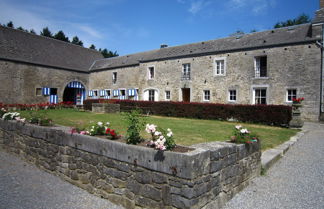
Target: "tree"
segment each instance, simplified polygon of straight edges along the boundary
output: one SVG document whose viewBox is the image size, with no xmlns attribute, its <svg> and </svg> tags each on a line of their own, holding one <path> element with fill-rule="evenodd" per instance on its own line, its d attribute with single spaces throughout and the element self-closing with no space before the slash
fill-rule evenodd
<svg viewBox="0 0 324 209">
<path fill-rule="evenodd" d="M 95 45 L 91 44 L 92 45 L 88 48 L 91 49 L 96 50 L 96 49 Z"/>
<path fill-rule="evenodd" d="M 40 35 L 48 37 L 53 38 L 53 36 L 51 32 L 48 28 L 49 27 L 45 27 L 45 29 L 44 27 L 40 33 Z"/>
<path fill-rule="evenodd" d="M 29 32 L 29 31 L 25 29 L 20 26 L 20 27 L 17 28 L 17 30 L 20 30 L 25 32 Z"/>
<path fill-rule="evenodd" d="M 55 39 L 67 42 L 70 42 L 68 37 L 66 36 L 65 35 L 63 31 L 61 30 L 59 31 L 55 34 L 53 38 L 55 38 Z"/>
<path fill-rule="evenodd" d="M 83 46 L 83 42 L 80 40 L 79 39 L 77 36 L 74 36 L 71 43 L 76 45 Z"/>
<path fill-rule="evenodd" d="M 303 24 L 311 22 L 311 20 L 309 16 L 305 14 L 302 14 L 297 17 L 298 18 L 293 19 L 289 19 L 283 22 L 278 22 L 274 25 L 274 29 L 275 28 L 287 27 L 295 25 Z"/>
<path fill-rule="evenodd" d="M 11 21 L 9 21 L 6 26 L 12 28 L 14 28 L 13 22 Z"/>
<path fill-rule="evenodd" d="M 35 30 L 33 29 L 32 28 L 29 32 L 32 34 L 36 34 Z"/>
<path fill-rule="evenodd" d="M 112 57 L 119 56 L 117 52 L 115 52 L 117 51 L 113 52 L 109 50 L 109 52 L 106 48 L 100 51 L 102 55 L 106 58 Z"/>
<path fill-rule="evenodd" d="M 234 33 L 230 34 L 231 37 L 237 36 L 241 36 L 245 34 L 242 30 L 238 30 Z"/>
</svg>

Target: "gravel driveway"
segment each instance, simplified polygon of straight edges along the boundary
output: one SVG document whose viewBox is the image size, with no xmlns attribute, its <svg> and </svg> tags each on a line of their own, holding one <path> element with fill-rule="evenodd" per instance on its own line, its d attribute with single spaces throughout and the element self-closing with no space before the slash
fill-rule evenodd
<svg viewBox="0 0 324 209">
<path fill-rule="evenodd" d="M 39 169 L 35 166 L 23 161 L 14 155 L 5 152 L 0 147 L 0 209 L 122 209 L 122 207 L 117 206 L 106 200 L 90 194 L 88 192 L 60 179 L 60 178 Z"/>
<path fill-rule="evenodd" d="M 309 130 L 285 155 L 283 158 L 267 171 L 266 175 L 256 178 L 251 185 L 238 194 L 228 203 L 224 209 L 282 209 L 324 209 L 324 124 L 314 123 L 305 123 L 304 129 Z"/>
</svg>

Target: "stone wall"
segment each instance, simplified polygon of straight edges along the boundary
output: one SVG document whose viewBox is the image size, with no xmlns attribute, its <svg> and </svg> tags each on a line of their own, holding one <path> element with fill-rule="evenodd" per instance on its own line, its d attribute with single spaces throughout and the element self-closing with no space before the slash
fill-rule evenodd
<svg viewBox="0 0 324 209">
<path fill-rule="evenodd" d="M 260 145 L 256 143 L 251 145 L 237 145 L 228 143 L 216 142 L 205 144 L 200 144 L 193 146 L 194 150 L 186 153 L 179 153 L 167 151 L 163 152 L 144 147 L 129 145 L 99 138 L 68 133 L 64 127 L 43 127 L 12 121 L 6 121 L 0 120 L 0 145 L 7 150 L 18 154 L 41 168 L 53 173 L 93 194 L 98 195 L 124 207 L 129 208 L 218 208 L 249 183 L 249 180 L 260 173 Z"/>
<path fill-rule="evenodd" d="M 62 70 L 48 67 L 36 66 L 37 65 L 18 63 L 19 62 L 4 61 L 0 60 L 0 102 L 7 104 L 13 104 L 17 103 L 22 104 L 33 104 L 38 103 L 49 102 L 48 96 L 36 96 L 36 88 L 48 87 L 53 88 L 57 88 L 59 102 L 63 101 L 63 95 L 65 88 L 69 82 L 74 81 L 78 81 L 82 83 L 87 88 L 89 75 L 86 73 L 80 73 L 66 70 Z"/>
<path fill-rule="evenodd" d="M 92 106 L 92 112 L 99 113 L 119 113 L 120 111 L 120 104 L 101 103 L 93 103 Z"/>
<path fill-rule="evenodd" d="M 181 88 L 190 88 L 191 102 L 205 102 L 203 99 L 203 90 L 210 90 L 211 95 L 210 102 L 214 103 L 233 104 L 229 100 L 228 94 L 229 90 L 237 90 L 237 104 L 253 104 L 253 88 L 262 87 L 267 88 L 267 104 L 291 105 L 286 101 L 287 95 L 287 89 L 297 89 L 297 96 L 306 98 L 303 103 L 302 114 L 303 119 L 310 120 L 318 120 L 320 108 L 320 102 L 321 50 L 314 44 L 301 44 L 296 45 L 271 47 L 261 49 L 249 50 L 219 54 L 172 59 L 150 62 L 142 62 L 137 66 L 113 69 L 91 73 L 90 78 L 89 89 L 118 89 L 139 88 L 139 100 L 144 100 L 143 94 L 146 89 L 155 89 L 158 93 L 158 101 L 165 101 L 165 91 L 171 91 L 171 101 L 182 101 L 182 95 Z M 261 56 L 267 56 L 267 70 L 268 74 L 266 78 L 255 78 L 254 58 Z M 215 76 L 215 66 L 214 61 L 219 58 L 225 59 L 226 65 L 226 74 L 223 76 Z M 191 81 L 181 81 L 182 65 L 189 62 L 191 66 Z M 155 66 L 155 79 L 148 79 L 148 67 Z M 112 84 L 112 73 L 117 71 L 118 77 L 116 84 Z"/>
</svg>

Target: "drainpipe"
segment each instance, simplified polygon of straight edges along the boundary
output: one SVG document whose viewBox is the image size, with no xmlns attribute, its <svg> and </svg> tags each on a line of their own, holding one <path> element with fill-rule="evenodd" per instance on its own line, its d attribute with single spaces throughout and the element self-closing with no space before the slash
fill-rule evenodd
<svg viewBox="0 0 324 209">
<path fill-rule="evenodd" d="M 323 101 L 324 103 L 323 98 L 323 91 L 324 91 L 323 87 L 323 83 L 324 67 L 324 46 L 323 48 L 324 42 L 324 24 L 322 24 L 322 32 L 321 49 L 321 69 L 320 86 L 320 120 L 324 120 L 324 118 L 322 118 L 322 112 L 324 112 Z"/>
</svg>

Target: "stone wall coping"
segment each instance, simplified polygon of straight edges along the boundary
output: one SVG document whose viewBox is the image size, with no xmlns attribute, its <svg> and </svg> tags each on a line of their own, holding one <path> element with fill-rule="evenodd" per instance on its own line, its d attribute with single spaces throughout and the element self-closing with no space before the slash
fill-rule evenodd
<svg viewBox="0 0 324 209">
<path fill-rule="evenodd" d="M 215 172 L 210 169 L 211 162 L 230 154 L 242 151 L 246 152 L 244 148 L 245 144 L 235 144 L 223 142 L 215 142 L 198 144 L 191 146 L 194 150 L 186 153 L 182 153 L 167 151 L 160 151 L 145 147 L 127 144 L 119 142 L 86 135 L 74 134 L 69 133 L 68 128 L 59 126 L 49 127 L 40 126 L 16 121 L 5 121 L 1 119 L 0 122 L 0 127 L 9 131 L 16 131 L 21 134 L 36 138 L 42 139 L 50 143 L 62 146 L 67 146 L 91 153 L 92 153 L 108 157 L 120 161 L 126 162 L 152 170 L 161 172 L 187 179 L 194 179 L 200 176 Z"/>
</svg>

